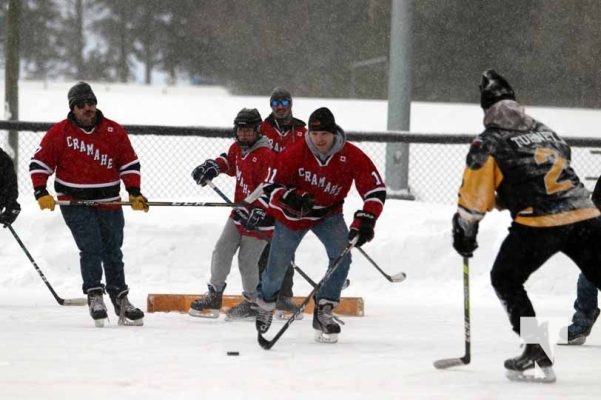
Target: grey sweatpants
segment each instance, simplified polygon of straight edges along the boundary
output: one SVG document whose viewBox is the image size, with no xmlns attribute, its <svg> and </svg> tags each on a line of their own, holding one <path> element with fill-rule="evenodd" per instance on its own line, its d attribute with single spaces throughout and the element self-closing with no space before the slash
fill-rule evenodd
<svg viewBox="0 0 601 400">
<path fill-rule="evenodd" d="M 238 250 L 238 263 L 242 282 L 243 292 L 250 295 L 255 292 L 259 281 L 258 261 L 267 242 L 263 240 L 248 236 L 244 236 L 239 233 L 232 219 L 228 218 L 226 223 L 212 253 L 210 284 L 218 291 L 223 291 L 227 277 L 230 273 L 234 255 Z"/>
</svg>

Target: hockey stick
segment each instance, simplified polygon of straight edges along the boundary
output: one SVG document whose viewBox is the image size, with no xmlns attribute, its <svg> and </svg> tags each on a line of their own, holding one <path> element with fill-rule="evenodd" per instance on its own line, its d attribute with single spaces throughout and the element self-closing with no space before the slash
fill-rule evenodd
<svg viewBox="0 0 601 400">
<path fill-rule="evenodd" d="M 470 363 L 471 359 L 471 341 L 470 318 L 470 308 L 469 285 L 469 259 L 466 257 L 463 258 L 463 272 L 464 294 L 464 321 L 465 343 L 465 356 L 458 358 L 451 358 L 438 360 L 434 362 L 434 366 L 438 369 L 444 369 L 455 366 L 466 365 Z"/>
<path fill-rule="evenodd" d="M 28 258 L 56 300 L 60 305 L 71 306 L 80 306 L 87 305 L 87 299 L 85 298 L 64 299 L 59 297 L 44 275 L 31 255 L 19 237 L 13 227 L 9 224 L 6 224 L 8 228 L 25 253 Z"/>
<path fill-rule="evenodd" d="M 406 279 L 406 275 L 404 272 L 400 272 L 392 276 L 384 272 L 370 256 L 360 247 L 357 248 L 366 259 L 390 282 L 401 282 L 405 280 Z"/>
<path fill-rule="evenodd" d="M 344 258 L 356 244 L 357 238 L 354 238 L 344 249 L 328 269 L 324 276 L 313 288 L 309 294 L 300 305 L 298 310 L 291 316 L 271 340 L 268 340 L 262 336 L 261 332 L 258 332 L 258 340 L 259 344 L 263 349 L 268 350 L 272 348 L 273 346 L 297 318 L 297 316 L 304 312 L 304 310 L 313 297 L 334 272 L 338 267 Z"/>
<path fill-rule="evenodd" d="M 263 186 L 259 185 L 255 190 L 244 199 L 242 201 L 234 203 L 230 202 L 223 203 L 215 202 L 198 202 L 176 201 L 147 201 L 148 206 L 192 207 L 241 207 L 248 206 L 259 198 L 263 193 Z M 133 202 L 125 201 L 113 201 L 91 200 L 60 200 L 55 203 L 62 206 L 93 206 L 108 205 L 131 206 Z"/>
<path fill-rule="evenodd" d="M 147 201 L 148 206 L 189 207 L 236 207 L 248 205 L 242 202 L 240 203 L 235 203 L 197 202 L 171 201 Z M 96 206 L 105 205 L 130 206 L 133 204 L 128 201 L 107 201 L 85 200 L 60 200 L 55 203 L 62 206 Z"/>
<path fill-rule="evenodd" d="M 224 201 L 228 203 L 232 203 L 232 202 L 225 193 L 218 188 L 211 180 L 206 181 L 207 185 L 211 187 Z M 315 287 L 316 283 L 298 266 L 291 260 L 291 264 L 296 271 L 312 286 Z M 255 230 L 261 238 L 269 243 L 271 242 L 270 238 L 263 232 L 259 230 Z M 344 289 L 350 285 L 350 280 L 347 279 L 344 284 L 343 289 Z M 236 209 L 235 211 L 241 217 L 243 216 Z"/>
</svg>

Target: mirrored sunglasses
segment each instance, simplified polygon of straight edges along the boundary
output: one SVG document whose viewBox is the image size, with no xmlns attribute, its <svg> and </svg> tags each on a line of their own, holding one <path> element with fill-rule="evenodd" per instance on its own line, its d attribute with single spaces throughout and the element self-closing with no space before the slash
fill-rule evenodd
<svg viewBox="0 0 601 400">
<path fill-rule="evenodd" d="M 89 99 L 91 100 L 82 100 L 78 101 L 75 103 L 75 107 L 79 108 L 83 108 L 87 105 L 94 106 L 97 104 L 96 101 Z"/>
<path fill-rule="evenodd" d="M 281 99 L 283 100 L 271 100 L 271 105 L 272 107 L 276 107 L 279 105 L 286 107 L 290 105 L 290 100 L 286 99 Z"/>
</svg>

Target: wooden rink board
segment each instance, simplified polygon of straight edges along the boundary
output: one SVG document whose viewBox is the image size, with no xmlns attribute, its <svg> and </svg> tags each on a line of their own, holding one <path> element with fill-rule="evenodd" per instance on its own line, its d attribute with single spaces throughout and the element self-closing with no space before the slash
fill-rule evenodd
<svg viewBox="0 0 601 400">
<path fill-rule="evenodd" d="M 191 302 L 201 296 L 200 294 L 148 294 L 147 299 L 147 312 L 169 312 L 173 311 L 187 313 L 189 309 Z M 364 303 L 362 297 L 342 297 L 339 305 L 335 308 L 334 312 L 340 315 L 355 316 L 364 316 Z M 224 295 L 221 312 L 225 312 L 230 308 L 242 301 L 242 295 Z M 314 303 L 312 300 L 305 308 L 304 313 L 309 314 L 313 313 Z M 296 304 L 301 304 L 304 298 L 295 296 L 293 299 Z"/>
</svg>

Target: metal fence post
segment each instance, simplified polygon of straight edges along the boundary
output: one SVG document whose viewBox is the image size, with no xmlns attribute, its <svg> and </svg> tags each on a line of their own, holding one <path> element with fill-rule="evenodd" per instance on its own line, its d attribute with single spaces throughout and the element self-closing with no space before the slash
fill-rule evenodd
<svg viewBox="0 0 601 400">
<path fill-rule="evenodd" d="M 411 36 L 412 0 L 392 0 L 389 76 L 388 97 L 388 115 L 387 130 L 392 131 L 409 131 L 410 125 L 411 83 L 411 70 L 410 66 L 411 50 Z M 415 198 L 410 192 L 408 179 L 409 173 L 409 143 L 388 143 L 386 149 L 385 179 L 388 189 L 388 197 L 392 198 L 414 200 Z"/>
</svg>

